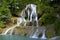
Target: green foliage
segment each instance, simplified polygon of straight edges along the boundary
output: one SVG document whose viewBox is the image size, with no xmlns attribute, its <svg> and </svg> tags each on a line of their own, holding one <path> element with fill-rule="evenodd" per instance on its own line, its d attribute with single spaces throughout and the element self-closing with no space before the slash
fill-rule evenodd
<svg viewBox="0 0 60 40">
<path fill-rule="evenodd" d="M 49 5 L 51 1 L 52 0 L 42 0 L 40 1 L 46 5 Z"/>
<path fill-rule="evenodd" d="M 39 18 L 46 13 L 53 14 L 55 15 L 54 8 L 43 4 L 44 3 L 39 3 L 41 4 L 37 4 L 38 10 L 37 8 L 38 12 L 37 10 Z"/>
<path fill-rule="evenodd" d="M 15 17 L 15 15 L 19 16 L 21 11 L 23 10 L 21 9 L 23 9 L 27 6 L 25 5 L 32 4 L 36 4 L 36 1 L 38 4 L 37 0 L 16 0 L 18 1 L 15 0 L 13 1 L 8 5 L 12 6 L 10 7 L 9 8 L 11 12 Z"/>
<path fill-rule="evenodd" d="M 2 22 L 0 22 L 0 28 L 6 27 L 4 26 L 6 25 Z"/>
<path fill-rule="evenodd" d="M 9 9 L 4 7 L 1 7 L 0 10 L 0 21 L 4 21 L 8 20 L 11 16 Z"/>
<path fill-rule="evenodd" d="M 6 0 L 0 0 L 1 1 L 0 4 L 0 21 L 7 22 L 11 16 L 11 14 L 9 8 L 6 6 L 8 6 Z"/>
<path fill-rule="evenodd" d="M 54 23 L 56 19 L 55 15 L 47 13 L 45 13 L 41 18 L 43 23 L 45 23 L 42 25 L 46 25 L 53 24 Z"/>
<path fill-rule="evenodd" d="M 52 35 L 49 31 L 47 34 L 47 38 L 51 38 L 52 36 Z"/>
<path fill-rule="evenodd" d="M 57 35 L 60 35 L 60 20 L 57 19 L 54 24 L 55 24 L 55 30 Z"/>
</svg>

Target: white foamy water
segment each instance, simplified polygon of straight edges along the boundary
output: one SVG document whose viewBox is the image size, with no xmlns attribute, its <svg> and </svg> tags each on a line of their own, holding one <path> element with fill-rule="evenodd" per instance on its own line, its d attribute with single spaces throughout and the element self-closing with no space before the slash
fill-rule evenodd
<svg viewBox="0 0 60 40">
<path fill-rule="evenodd" d="M 43 29 L 42 34 L 41 40 L 42 39 L 47 39 L 46 36 L 45 31 L 47 30 Z"/>
<path fill-rule="evenodd" d="M 26 6 L 25 10 L 29 8 L 31 10 L 28 10 L 28 16 L 29 22 L 33 22 L 34 23 L 33 21 L 36 21 L 36 27 L 38 27 L 38 18 L 36 8 L 37 6 L 33 4 L 30 4 L 26 5 Z M 30 38 L 38 38 L 37 31 L 38 33 L 38 28 L 31 37 L 30 35 Z M 35 26 L 33 25 L 32 23 L 33 27 Z M 30 19 L 29 20 L 29 18 L 30 18 Z"/>
</svg>

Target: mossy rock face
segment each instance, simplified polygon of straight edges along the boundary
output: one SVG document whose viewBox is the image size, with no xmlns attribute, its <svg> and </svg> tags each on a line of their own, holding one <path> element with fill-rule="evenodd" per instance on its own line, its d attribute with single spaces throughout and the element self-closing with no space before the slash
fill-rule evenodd
<svg viewBox="0 0 60 40">
<path fill-rule="evenodd" d="M 25 36 L 30 32 L 31 28 L 32 27 L 27 27 L 22 26 L 15 28 L 14 33 L 14 35 L 21 35 Z"/>
<path fill-rule="evenodd" d="M 31 26 L 33 24 L 31 22 L 27 22 L 27 26 Z"/>
<path fill-rule="evenodd" d="M 12 22 L 10 23 L 16 24 L 17 22 L 17 17 L 11 17 L 10 21 Z"/>
<path fill-rule="evenodd" d="M 46 33 L 47 38 L 51 38 L 55 36 L 56 36 L 54 28 L 50 27 L 48 27 Z"/>
<path fill-rule="evenodd" d="M 0 35 L 2 33 L 3 29 L 1 27 L 0 30 Z"/>
<path fill-rule="evenodd" d="M 32 29 L 32 26 L 28 26 L 24 27 L 25 26 L 18 26 L 20 27 L 16 27 L 14 30 L 14 34 L 12 35 L 19 35 L 26 36 L 30 36 L 34 34 L 36 30 L 36 29 L 35 25 Z M 41 34 L 40 33 L 39 31 L 37 35 Z"/>
<path fill-rule="evenodd" d="M 43 23 L 43 19 L 41 18 L 39 18 L 39 24 L 40 26 L 45 25 Z"/>
</svg>

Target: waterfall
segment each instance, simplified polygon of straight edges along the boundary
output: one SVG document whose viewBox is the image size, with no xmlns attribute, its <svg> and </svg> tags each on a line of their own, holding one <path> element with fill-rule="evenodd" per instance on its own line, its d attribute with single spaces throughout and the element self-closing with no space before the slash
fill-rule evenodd
<svg viewBox="0 0 60 40">
<path fill-rule="evenodd" d="M 43 28 L 42 35 L 41 39 L 47 39 L 45 33 L 46 30 L 44 29 Z"/>
<path fill-rule="evenodd" d="M 38 17 L 36 9 L 37 6 L 34 4 L 28 4 L 28 6 L 27 4 L 25 9 L 26 11 L 29 7 L 31 10 L 28 10 L 28 18 L 29 22 L 36 21 L 36 25 L 38 28 Z M 30 21 L 29 19 L 30 17 Z"/>
<path fill-rule="evenodd" d="M 24 26 L 26 26 L 26 22 L 25 15 L 25 9 L 23 9 L 21 13 L 22 20 L 24 24 Z"/>
<path fill-rule="evenodd" d="M 25 9 L 23 9 L 21 13 L 21 17 L 17 18 L 17 24 L 13 26 L 10 28 L 9 28 L 3 33 L 0 35 L 4 35 L 8 34 L 8 32 L 11 32 L 9 34 L 12 35 L 13 31 L 15 27 L 20 26 L 21 23 L 24 23 L 24 26 L 26 26 L 25 14 Z"/>
<path fill-rule="evenodd" d="M 16 25 L 14 25 L 10 28 L 5 31 L 4 33 L 2 33 L 4 35 L 8 34 L 8 32 L 11 32 L 9 34 L 12 35 L 14 28 L 16 28 L 16 27 L 20 26 L 21 23 L 23 23 L 24 24 L 24 26 L 28 26 L 26 25 L 27 24 L 27 22 L 32 22 L 33 23 L 36 22 L 36 30 L 34 31 L 33 35 L 30 35 L 30 38 L 38 38 L 38 32 L 39 30 L 38 29 L 39 28 L 39 25 L 38 24 L 37 6 L 35 4 L 28 4 L 28 5 L 26 5 L 26 8 L 22 10 L 22 12 L 21 12 L 21 17 L 17 18 L 17 24 Z M 46 30 L 44 30 L 42 31 L 42 36 L 41 39 L 46 39 L 45 32 Z M 25 19 L 26 14 L 28 14 L 28 16 L 27 16 L 27 20 Z M 31 25 L 32 26 L 32 29 L 35 29 L 33 28 L 34 26 L 33 24 Z M 27 13 L 25 11 L 27 11 Z M 29 20 L 27 21 L 27 20 Z M 33 26 L 32 25 L 33 25 Z"/>
<path fill-rule="evenodd" d="M 17 25 L 12 26 L 14 27 L 9 28 L 3 33 L 2 34 L 2 35 L 6 35 L 10 30 L 10 35 L 13 35 L 11 34 L 13 30 Z"/>
<path fill-rule="evenodd" d="M 36 21 L 36 27 L 38 27 L 38 18 L 36 8 L 37 6 L 34 4 L 28 4 L 28 6 L 27 4 L 25 9 L 26 11 L 29 7 L 31 9 L 29 10 L 28 11 L 28 18 L 29 22 L 33 22 L 34 23 L 33 21 Z M 31 38 L 38 38 L 37 31 L 38 33 L 38 28 L 31 37 L 30 35 Z M 33 23 L 32 26 L 34 26 Z M 29 20 L 29 18 L 30 18 L 30 19 Z M 33 30 L 33 27 L 32 28 Z"/>
<path fill-rule="evenodd" d="M 15 27 L 20 26 L 20 25 L 23 21 L 23 19 L 25 23 L 26 21 L 26 20 L 21 18 L 20 16 L 18 19 L 17 17 L 17 24 L 12 26 L 13 27 L 9 28 L 3 33 L 0 35 L 4 35 L 8 34 L 8 32 L 11 32 L 9 34 L 12 35 L 13 31 Z"/>
<path fill-rule="evenodd" d="M 38 28 L 33 35 L 34 36 L 30 36 L 30 38 L 38 38 L 37 32 L 38 34 Z"/>
</svg>

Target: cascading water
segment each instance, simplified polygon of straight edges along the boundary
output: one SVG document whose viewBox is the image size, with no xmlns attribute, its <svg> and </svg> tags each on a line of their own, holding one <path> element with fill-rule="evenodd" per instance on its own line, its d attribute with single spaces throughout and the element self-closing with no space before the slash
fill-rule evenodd
<svg viewBox="0 0 60 40">
<path fill-rule="evenodd" d="M 20 26 L 21 23 L 24 23 L 24 26 L 26 26 L 27 22 L 31 22 L 35 23 L 33 21 L 37 22 L 36 23 L 36 26 L 37 28 L 35 32 L 34 32 L 32 36 L 29 37 L 32 38 L 38 38 L 38 17 L 36 9 L 37 6 L 33 4 L 28 4 L 25 9 L 23 9 L 21 13 L 21 17 L 17 18 L 17 24 L 8 29 L 3 33 L 2 34 L 2 35 L 6 35 L 9 31 L 11 36 L 15 27 Z M 45 34 L 45 30 L 43 30 L 42 35 L 41 39 L 42 37 L 42 39 L 46 39 Z M 28 21 L 25 19 L 26 14 L 25 11 L 27 11 L 28 15 Z M 33 23 L 32 25 L 34 26 Z M 33 27 L 32 28 L 33 30 Z"/>
<path fill-rule="evenodd" d="M 2 35 L 6 35 L 10 30 L 10 33 L 8 34 L 12 35 L 12 31 L 16 26 L 16 25 L 8 29 L 3 33 L 2 34 Z"/>
<path fill-rule="evenodd" d="M 36 26 L 38 27 L 38 17 L 37 16 L 36 8 L 37 6 L 33 4 L 28 4 L 25 9 L 25 10 L 29 8 L 31 9 L 31 11 L 28 10 L 28 20 L 30 15 L 30 19 L 29 22 L 33 22 L 33 21 L 36 21 Z M 31 38 L 38 38 L 38 35 L 37 35 L 38 29 L 34 33 L 32 36 L 30 36 Z M 29 14 L 31 14 L 29 15 Z M 34 25 L 33 26 L 34 26 Z M 33 29 L 33 28 L 32 28 Z"/>
<path fill-rule="evenodd" d="M 38 38 L 37 32 L 38 34 L 38 28 L 33 35 L 34 36 L 30 36 L 30 38 Z"/>
<path fill-rule="evenodd" d="M 22 20 L 24 24 L 25 27 L 26 25 L 25 14 L 25 9 L 23 9 L 21 13 Z"/>
<path fill-rule="evenodd" d="M 26 21 L 26 20 L 21 18 L 20 16 L 18 19 L 17 17 L 17 24 L 8 29 L 3 33 L 0 35 L 4 35 L 8 34 L 8 32 L 11 32 L 9 34 L 12 35 L 13 31 L 15 27 L 20 26 L 20 25 L 23 21 L 23 19 L 25 23 Z"/>
<path fill-rule="evenodd" d="M 9 33 L 11 36 L 15 27 L 20 26 L 21 23 L 24 23 L 24 26 L 26 26 L 25 14 L 25 10 L 22 10 L 21 15 L 22 17 L 17 18 L 17 24 L 8 29 L 3 33 L 2 34 L 2 35 L 6 35 L 9 31 L 11 33 Z"/>
<path fill-rule="evenodd" d="M 41 39 L 47 39 L 45 35 L 45 31 L 47 30 L 43 29 L 42 34 L 42 35 Z"/>
<path fill-rule="evenodd" d="M 28 22 L 30 20 L 29 16 L 30 18 L 30 10 L 28 8 L 27 12 L 28 10 Z"/>
</svg>

